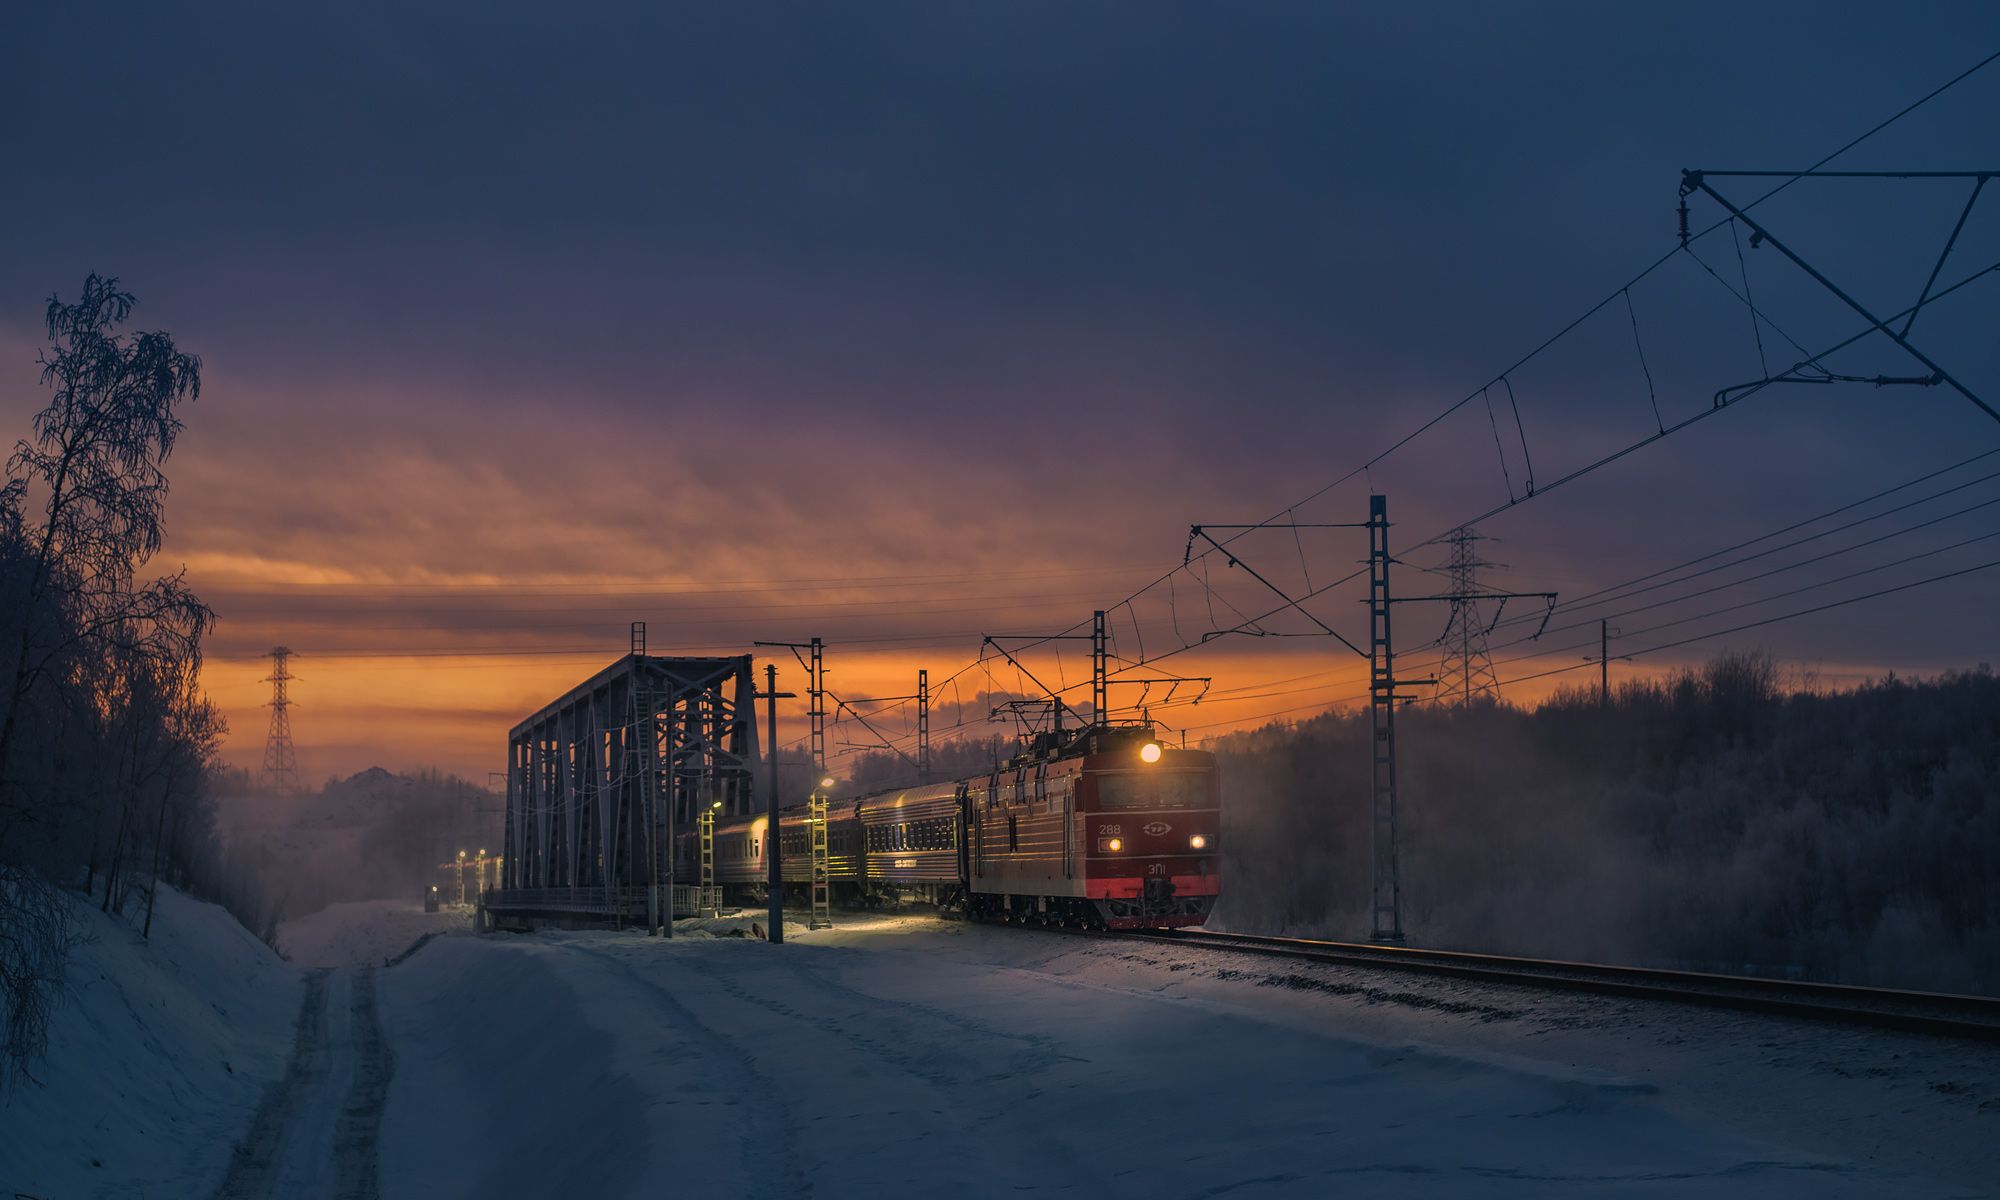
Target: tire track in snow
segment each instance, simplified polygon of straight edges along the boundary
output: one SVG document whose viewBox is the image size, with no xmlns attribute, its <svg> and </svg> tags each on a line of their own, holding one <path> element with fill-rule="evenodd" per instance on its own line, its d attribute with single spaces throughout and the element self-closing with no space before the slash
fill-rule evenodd
<svg viewBox="0 0 2000 1200">
<path fill-rule="evenodd" d="M 622 955 L 593 949 L 572 940 L 567 947 L 610 966 L 620 977 L 657 1000 L 659 1006 L 675 1023 L 701 1040 L 705 1059 L 721 1067 L 729 1077 L 726 1088 L 747 1099 L 758 1098 L 775 1109 L 779 1127 L 789 1130 L 798 1127 L 782 1088 L 758 1067 L 747 1051 L 703 1021 L 669 990 L 639 973 Z M 812 1186 L 800 1168 L 791 1140 L 782 1141 L 775 1149 L 756 1138 L 760 1123 L 741 1122 L 738 1134 L 745 1183 L 738 1196 L 774 1200 L 812 1195 Z"/>
<path fill-rule="evenodd" d="M 268 1089 L 244 1138 L 238 1142 L 231 1157 L 230 1168 L 216 1194 L 216 1200 L 254 1200 L 270 1193 L 273 1166 L 293 1114 L 313 1084 L 326 1072 L 326 1007 L 328 970 L 309 972 L 296 1024 L 293 1050 L 285 1074 Z"/>
<path fill-rule="evenodd" d="M 352 1010 L 349 1024 L 356 1061 L 353 1081 L 336 1127 L 333 1151 L 335 1195 L 339 1200 L 379 1200 L 379 1136 L 394 1060 L 383 1036 L 376 1000 L 375 969 L 366 967 L 357 974 L 352 984 Z"/>
<path fill-rule="evenodd" d="M 322 1195 L 338 1200 L 379 1200 L 377 1143 L 393 1060 L 383 1036 L 376 1004 L 373 968 L 354 974 L 319 969 L 308 974 L 287 1072 L 267 1092 L 244 1138 L 237 1145 L 215 1200 L 257 1200 Z M 335 1009 L 335 997 L 345 994 L 345 1009 Z"/>
</svg>

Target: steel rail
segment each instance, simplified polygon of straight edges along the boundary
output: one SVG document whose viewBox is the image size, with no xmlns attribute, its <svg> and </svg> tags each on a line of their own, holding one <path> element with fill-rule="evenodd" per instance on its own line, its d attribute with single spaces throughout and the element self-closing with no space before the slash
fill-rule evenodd
<svg viewBox="0 0 2000 1200">
<path fill-rule="evenodd" d="M 1952 1037 L 2000 1042 L 2000 998 L 1772 979 L 1683 970 L 1621 966 L 1465 952 L 1204 931 L 1114 930 L 1105 933 L 1118 940 L 1148 941 L 1184 947 L 1428 974 L 1484 982 L 1658 1000 Z"/>
</svg>

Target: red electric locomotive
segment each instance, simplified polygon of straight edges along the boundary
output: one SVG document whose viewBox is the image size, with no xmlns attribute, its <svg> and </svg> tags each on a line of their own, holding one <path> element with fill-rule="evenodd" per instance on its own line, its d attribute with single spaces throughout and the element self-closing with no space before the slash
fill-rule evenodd
<svg viewBox="0 0 2000 1200">
<path fill-rule="evenodd" d="M 829 878 L 839 899 L 860 904 L 913 896 L 984 919 L 1107 927 L 1172 927 L 1202 924 L 1219 894 L 1220 782 L 1213 754 L 1163 747 L 1149 726 L 1099 727 L 1065 735 L 1045 735 L 1026 751 L 981 776 L 842 800 L 828 807 Z M 764 887 L 768 817 L 721 820 L 714 831 L 716 882 L 737 899 L 755 899 Z M 803 888 L 811 878 L 806 807 L 800 804 L 781 813 L 782 868 L 788 889 Z"/>
</svg>

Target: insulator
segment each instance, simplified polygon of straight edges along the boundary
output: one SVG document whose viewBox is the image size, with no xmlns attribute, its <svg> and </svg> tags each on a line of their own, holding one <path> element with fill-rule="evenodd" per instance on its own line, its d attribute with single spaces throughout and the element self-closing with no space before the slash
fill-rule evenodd
<svg viewBox="0 0 2000 1200">
<path fill-rule="evenodd" d="M 1682 246 L 1686 247 L 1690 239 L 1689 222 L 1689 209 L 1684 196 L 1678 207 L 1679 240 Z"/>
</svg>

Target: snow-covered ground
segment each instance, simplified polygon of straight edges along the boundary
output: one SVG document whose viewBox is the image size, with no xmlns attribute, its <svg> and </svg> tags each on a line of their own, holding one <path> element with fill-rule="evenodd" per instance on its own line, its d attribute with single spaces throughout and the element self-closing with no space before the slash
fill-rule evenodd
<svg viewBox="0 0 2000 1200">
<path fill-rule="evenodd" d="M 216 912 L 175 898 L 152 949 L 104 936 L 79 966 L 105 983 L 62 1017 L 46 1091 L 20 1093 L 0 1115 L 0 1195 L 497 1197 L 682 1195 L 728 1197 L 1087 1194 L 1111 1197 L 1640 1196 L 1950 1197 L 1992 1195 L 2000 1136 L 2000 1049 L 1775 1019 L 907 917 L 841 917 L 832 932 L 789 926 L 782 948 L 737 936 L 757 915 L 680 924 L 672 941 L 616 932 L 437 937 L 397 966 L 379 966 L 430 929 L 403 905 L 343 905 L 286 930 L 287 946 L 316 966 L 302 978 Z"/>
<path fill-rule="evenodd" d="M 42 1083 L 10 1088 L 0 1096 L 0 1197 L 190 1197 L 210 1194 L 227 1169 L 236 1131 L 248 1126 L 268 1087 L 282 1075 L 293 1045 L 302 988 L 300 976 L 221 909 L 161 887 L 151 941 L 143 941 L 130 925 L 80 903 L 77 916 L 90 940 L 72 956 L 68 979 L 72 993 L 53 1024 L 47 1060 L 35 1072 Z"/>
<path fill-rule="evenodd" d="M 421 905 L 392 899 L 339 903 L 282 925 L 278 931 L 279 947 L 287 959 L 300 966 L 316 968 L 379 966 L 408 950 L 425 935 L 470 934 L 472 927 L 472 909 L 447 907 L 438 912 L 426 912 Z"/>
<path fill-rule="evenodd" d="M 381 1144 L 384 1196 L 555 1194 L 587 1177 L 599 1196 L 637 1195 L 669 1177 L 690 1195 L 847 1197 L 919 1189 L 978 1197 L 1053 1192 L 1111 1196 L 1968 1196 L 1989 1194 L 2000 1122 L 2000 1055 L 1990 1049 L 1647 1004 L 1448 983 L 1046 934 L 917 920 L 844 918 L 838 931 L 794 935 L 784 948 L 731 938 L 651 940 L 635 934 L 577 933 L 441 941 L 382 978 L 383 1020 L 398 1054 Z"/>
</svg>

